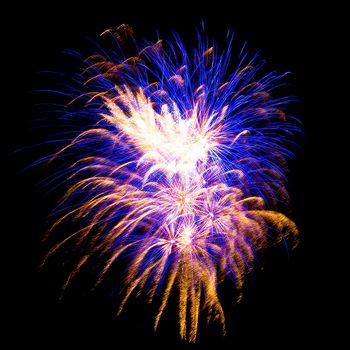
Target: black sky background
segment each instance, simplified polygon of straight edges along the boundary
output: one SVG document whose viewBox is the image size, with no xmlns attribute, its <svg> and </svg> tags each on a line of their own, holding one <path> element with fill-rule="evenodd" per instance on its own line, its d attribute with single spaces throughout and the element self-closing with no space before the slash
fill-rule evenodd
<svg viewBox="0 0 350 350">
<path fill-rule="evenodd" d="M 83 3 L 78 6 L 76 2 L 20 5 L 7 13 L 18 20 L 10 32 L 14 49 L 9 49 L 15 68 L 10 91 L 14 91 L 12 106 L 4 131 L 7 157 L 5 196 L 7 205 L 5 221 L 10 223 L 7 233 L 10 243 L 2 248 L 8 257 L 6 272 L 9 276 L 5 288 L 9 293 L 7 300 L 9 333 L 12 344 L 21 343 L 39 348 L 50 348 L 54 345 L 63 348 L 125 349 L 150 346 L 159 348 L 228 349 L 279 348 L 310 346 L 337 341 L 331 331 L 334 321 L 331 315 L 333 294 L 329 277 L 332 273 L 326 252 L 334 249 L 327 239 L 328 227 L 326 220 L 327 210 L 323 208 L 315 171 L 322 162 L 322 136 L 328 131 L 324 106 L 319 105 L 325 94 L 320 72 L 326 63 L 327 44 L 326 23 L 331 15 L 325 8 L 315 7 L 306 8 L 295 3 L 261 4 L 216 1 L 208 5 L 198 4 L 196 9 L 190 9 L 186 3 L 175 2 L 163 3 L 109 2 Z M 214 327 L 200 329 L 199 344 L 188 346 L 177 339 L 177 326 L 174 320 L 175 307 L 170 305 L 164 324 L 156 335 L 152 333 L 150 310 L 139 300 L 130 303 L 124 315 L 119 320 L 114 319 L 115 301 L 111 295 L 113 288 L 112 280 L 95 293 L 84 288 L 84 277 L 68 291 L 64 300 L 58 300 L 62 278 L 59 264 L 38 274 L 37 266 L 44 251 L 40 240 L 45 228 L 45 218 L 50 209 L 48 200 L 43 200 L 38 183 L 41 179 L 41 169 L 21 170 L 35 158 L 35 151 L 14 152 L 35 142 L 35 135 L 32 131 L 36 112 L 32 106 L 36 99 L 32 91 L 43 83 L 38 72 L 47 70 L 65 70 L 65 58 L 62 52 L 65 48 L 83 49 L 87 44 L 85 37 L 95 37 L 104 30 L 122 23 L 129 23 L 140 36 L 155 40 L 156 29 L 165 37 L 173 28 L 184 38 L 192 37 L 203 19 L 209 35 L 220 39 L 222 44 L 228 27 L 236 32 L 238 43 L 248 42 L 248 48 L 253 52 L 260 50 L 272 67 L 292 72 L 288 80 L 291 85 L 288 92 L 299 97 L 301 103 L 291 107 L 291 111 L 303 121 L 305 134 L 301 141 L 302 147 L 295 162 L 291 163 L 290 189 L 292 201 L 292 217 L 300 227 L 301 245 L 288 255 L 279 246 L 267 253 L 264 271 L 257 271 L 248 277 L 245 296 L 240 304 L 236 306 L 229 302 L 228 290 L 225 295 L 228 335 L 223 339 Z"/>
</svg>

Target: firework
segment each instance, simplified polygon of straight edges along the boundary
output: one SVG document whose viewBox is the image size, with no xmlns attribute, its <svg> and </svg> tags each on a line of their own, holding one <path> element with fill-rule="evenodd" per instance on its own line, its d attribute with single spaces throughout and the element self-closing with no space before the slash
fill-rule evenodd
<svg viewBox="0 0 350 350">
<path fill-rule="evenodd" d="M 237 56 L 235 67 L 230 66 L 232 38 L 228 35 L 226 51 L 221 52 L 207 40 L 198 39 L 198 47 L 189 54 L 176 34 L 173 41 L 150 43 L 137 46 L 136 54 L 127 59 L 120 48 L 135 42 L 131 28 L 125 24 L 116 29 L 104 32 L 101 40 L 107 37 L 113 44 L 103 49 L 99 46 L 95 53 L 84 60 L 82 70 L 72 79 L 73 85 L 66 94 L 71 100 L 65 108 L 66 119 L 78 125 L 84 124 L 84 128 L 68 141 L 50 160 L 60 159 L 65 171 L 58 177 L 70 185 L 60 204 L 56 220 L 50 231 L 67 221 L 78 223 L 80 229 L 70 233 L 50 250 L 48 256 L 70 243 L 80 248 L 81 256 L 64 284 L 64 289 L 80 269 L 91 259 L 96 259 L 99 267 L 96 285 L 100 283 L 113 264 L 122 259 L 127 265 L 121 290 L 118 314 L 124 309 L 128 299 L 134 294 L 144 293 L 148 301 L 155 303 L 157 310 L 154 323 L 155 330 L 171 296 L 178 298 L 179 331 L 181 338 L 192 342 L 196 340 L 200 311 L 210 320 L 219 321 L 225 333 L 225 319 L 217 289 L 219 283 L 230 278 L 238 290 L 242 287 L 245 275 L 252 269 L 256 253 L 273 240 L 290 239 L 292 247 L 296 242 L 297 229 L 294 223 L 281 213 L 275 211 L 277 204 L 287 201 L 288 197 L 285 187 L 286 159 L 292 156 L 293 144 L 290 137 L 299 130 L 296 121 L 281 111 L 290 98 L 274 98 L 269 94 L 278 86 L 283 75 L 272 72 L 264 75 L 260 74 L 263 62 L 241 51 Z"/>
</svg>

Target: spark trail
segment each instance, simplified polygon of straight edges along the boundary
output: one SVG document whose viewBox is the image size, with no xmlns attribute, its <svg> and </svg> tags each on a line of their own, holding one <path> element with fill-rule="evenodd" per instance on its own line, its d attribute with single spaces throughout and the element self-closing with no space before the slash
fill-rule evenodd
<svg viewBox="0 0 350 350">
<path fill-rule="evenodd" d="M 200 313 L 220 323 L 225 333 L 225 318 L 216 287 L 225 279 L 231 279 L 238 290 L 242 287 L 245 276 L 253 267 L 256 254 L 271 242 L 289 238 L 291 247 L 297 242 L 297 229 L 294 223 L 283 214 L 275 211 L 279 202 L 287 203 L 288 195 L 285 189 L 286 159 L 293 155 L 292 135 L 298 132 L 298 123 L 282 111 L 289 98 L 273 98 L 270 93 L 279 86 L 283 75 L 273 72 L 260 76 L 262 62 L 242 51 L 236 58 L 236 67 L 230 66 L 232 37 L 228 36 L 226 51 L 221 52 L 199 36 L 198 47 L 189 54 L 178 36 L 174 35 L 173 41 L 148 43 L 138 46 L 134 56 L 126 58 L 121 48 L 127 42 L 134 43 L 132 29 L 126 24 L 114 30 L 106 30 L 102 35 L 113 43 L 105 48 L 98 47 L 94 53 L 84 60 L 82 71 L 73 78 L 74 86 L 66 94 L 72 101 L 66 106 L 65 118 L 71 122 L 84 120 L 90 126 L 79 132 L 50 159 L 59 159 L 66 169 L 57 177 L 71 185 L 59 205 L 59 216 L 50 231 L 68 221 L 79 223 L 80 229 L 70 233 L 49 251 L 48 256 L 70 244 L 80 247 L 81 255 L 65 284 L 64 289 L 81 268 L 91 259 L 97 259 L 100 268 L 96 283 L 100 283 L 112 265 L 120 259 L 128 261 L 117 314 L 124 309 L 128 299 L 133 295 L 144 293 L 148 301 L 157 305 L 154 324 L 156 329 L 172 293 L 178 298 L 179 336 L 191 342 L 196 340 Z"/>
</svg>

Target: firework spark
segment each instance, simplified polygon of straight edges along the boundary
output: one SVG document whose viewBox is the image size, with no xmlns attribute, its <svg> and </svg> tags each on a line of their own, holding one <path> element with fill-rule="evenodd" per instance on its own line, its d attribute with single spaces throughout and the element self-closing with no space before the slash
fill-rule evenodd
<svg viewBox="0 0 350 350">
<path fill-rule="evenodd" d="M 276 240 L 292 237 L 292 245 L 296 242 L 297 228 L 293 222 L 273 208 L 279 203 L 287 201 L 288 196 L 285 188 L 285 159 L 292 156 L 290 136 L 298 131 L 297 123 L 281 111 L 289 98 L 272 98 L 269 93 L 278 86 L 283 75 L 273 72 L 258 78 L 262 62 L 241 52 L 234 69 L 230 68 L 232 39 L 228 36 L 228 49 L 221 53 L 199 37 L 197 49 L 190 56 L 176 34 L 172 42 L 145 43 L 133 57 L 126 58 L 120 49 L 127 41 L 134 42 L 131 28 L 125 24 L 114 30 L 105 31 L 101 36 L 110 38 L 115 44 L 114 49 L 102 49 L 85 59 L 82 71 L 73 79 L 77 87 L 70 90 L 71 101 L 66 108 L 66 118 L 71 121 L 88 119 L 90 126 L 70 140 L 51 159 L 60 158 L 68 166 L 61 177 L 71 184 L 60 204 L 64 211 L 52 226 L 52 230 L 66 221 L 77 221 L 81 228 L 66 237 L 51 249 L 48 256 L 72 241 L 83 253 L 65 282 L 64 289 L 84 264 L 98 256 L 100 267 L 96 284 L 100 283 L 112 265 L 120 259 L 128 262 L 120 300 L 118 315 L 131 295 L 144 292 L 148 300 L 157 304 L 154 326 L 156 330 L 173 290 L 177 289 L 179 326 L 180 337 L 191 342 L 196 340 L 200 312 L 206 313 L 208 320 L 217 320 L 225 333 L 225 319 L 217 289 L 218 284 L 226 278 L 234 280 L 237 290 L 241 288 L 246 274 L 252 269 L 256 253 L 268 245 L 273 232 Z"/>
</svg>

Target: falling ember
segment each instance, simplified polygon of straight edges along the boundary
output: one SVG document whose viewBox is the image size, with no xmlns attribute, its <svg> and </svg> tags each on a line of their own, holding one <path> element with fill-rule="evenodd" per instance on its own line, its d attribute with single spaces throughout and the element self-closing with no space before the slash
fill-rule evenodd
<svg viewBox="0 0 350 350">
<path fill-rule="evenodd" d="M 291 117 L 286 116 L 282 110 L 289 101 L 288 97 L 274 98 L 272 94 L 283 76 L 273 72 L 260 76 L 261 62 L 241 51 L 237 58 L 238 65 L 231 69 L 230 62 L 232 39 L 228 39 L 227 51 L 220 52 L 216 46 L 210 47 L 207 40 L 199 39 L 197 49 L 188 53 L 178 36 L 174 34 L 174 41 L 162 41 L 137 47 L 135 56 L 126 58 L 119 47 L 134 42 L 132 29 L 127 25 L 123 25 L 115 30 L 107 30 L 102 35 L 101 41 L 109 38 L 112 45 L 84 59 L 82 71 L 72 79 L 72 88 L 66 94 L 71 101 L 64 107 L 65 118 L 78 125 L 87 120 L 89 126 L 69 140 L 50 158 L 50 162 L 59 158 L 64 170 L 56 178 L 70 185 L 57 210 L 57 218 L 50 231 L 68 221 L 79 223 L 79 230 L 70 233 L 50 249 L 47 258 L 70 243 L 80 248 L 81 256 L 67 279 L 64 288 L 87 262 L 96 258 L 100 270 L 95 285 L 100 283 L 113 264 L 121 259 L 127 262 L 118 313 L 122 312 L 128 300 L 133 294 L 144 293 L 148 301 L 157 305 L 154 327 L 156 330 L 173 290 L 177 289 L 179 328 L 180 337 L 194 343 L 197 337 L 199 315 L 203 314 L 210 320 L 220 322 L 225 333 L 225 317 L 216 287 L 225 279 L 231 279 L 238 291 L 242 286 L 245 276 L 253 267 L 256 253 L 273 241 L 288 239 L 292 247 L 297 243 L 297 229 L 294 223 L 277 210 L 277 204 L 289 201 L 285 186 L 286 159 L 293 156 L 293 135 L 299 132 L 298 122 Z"/>
</svg>

